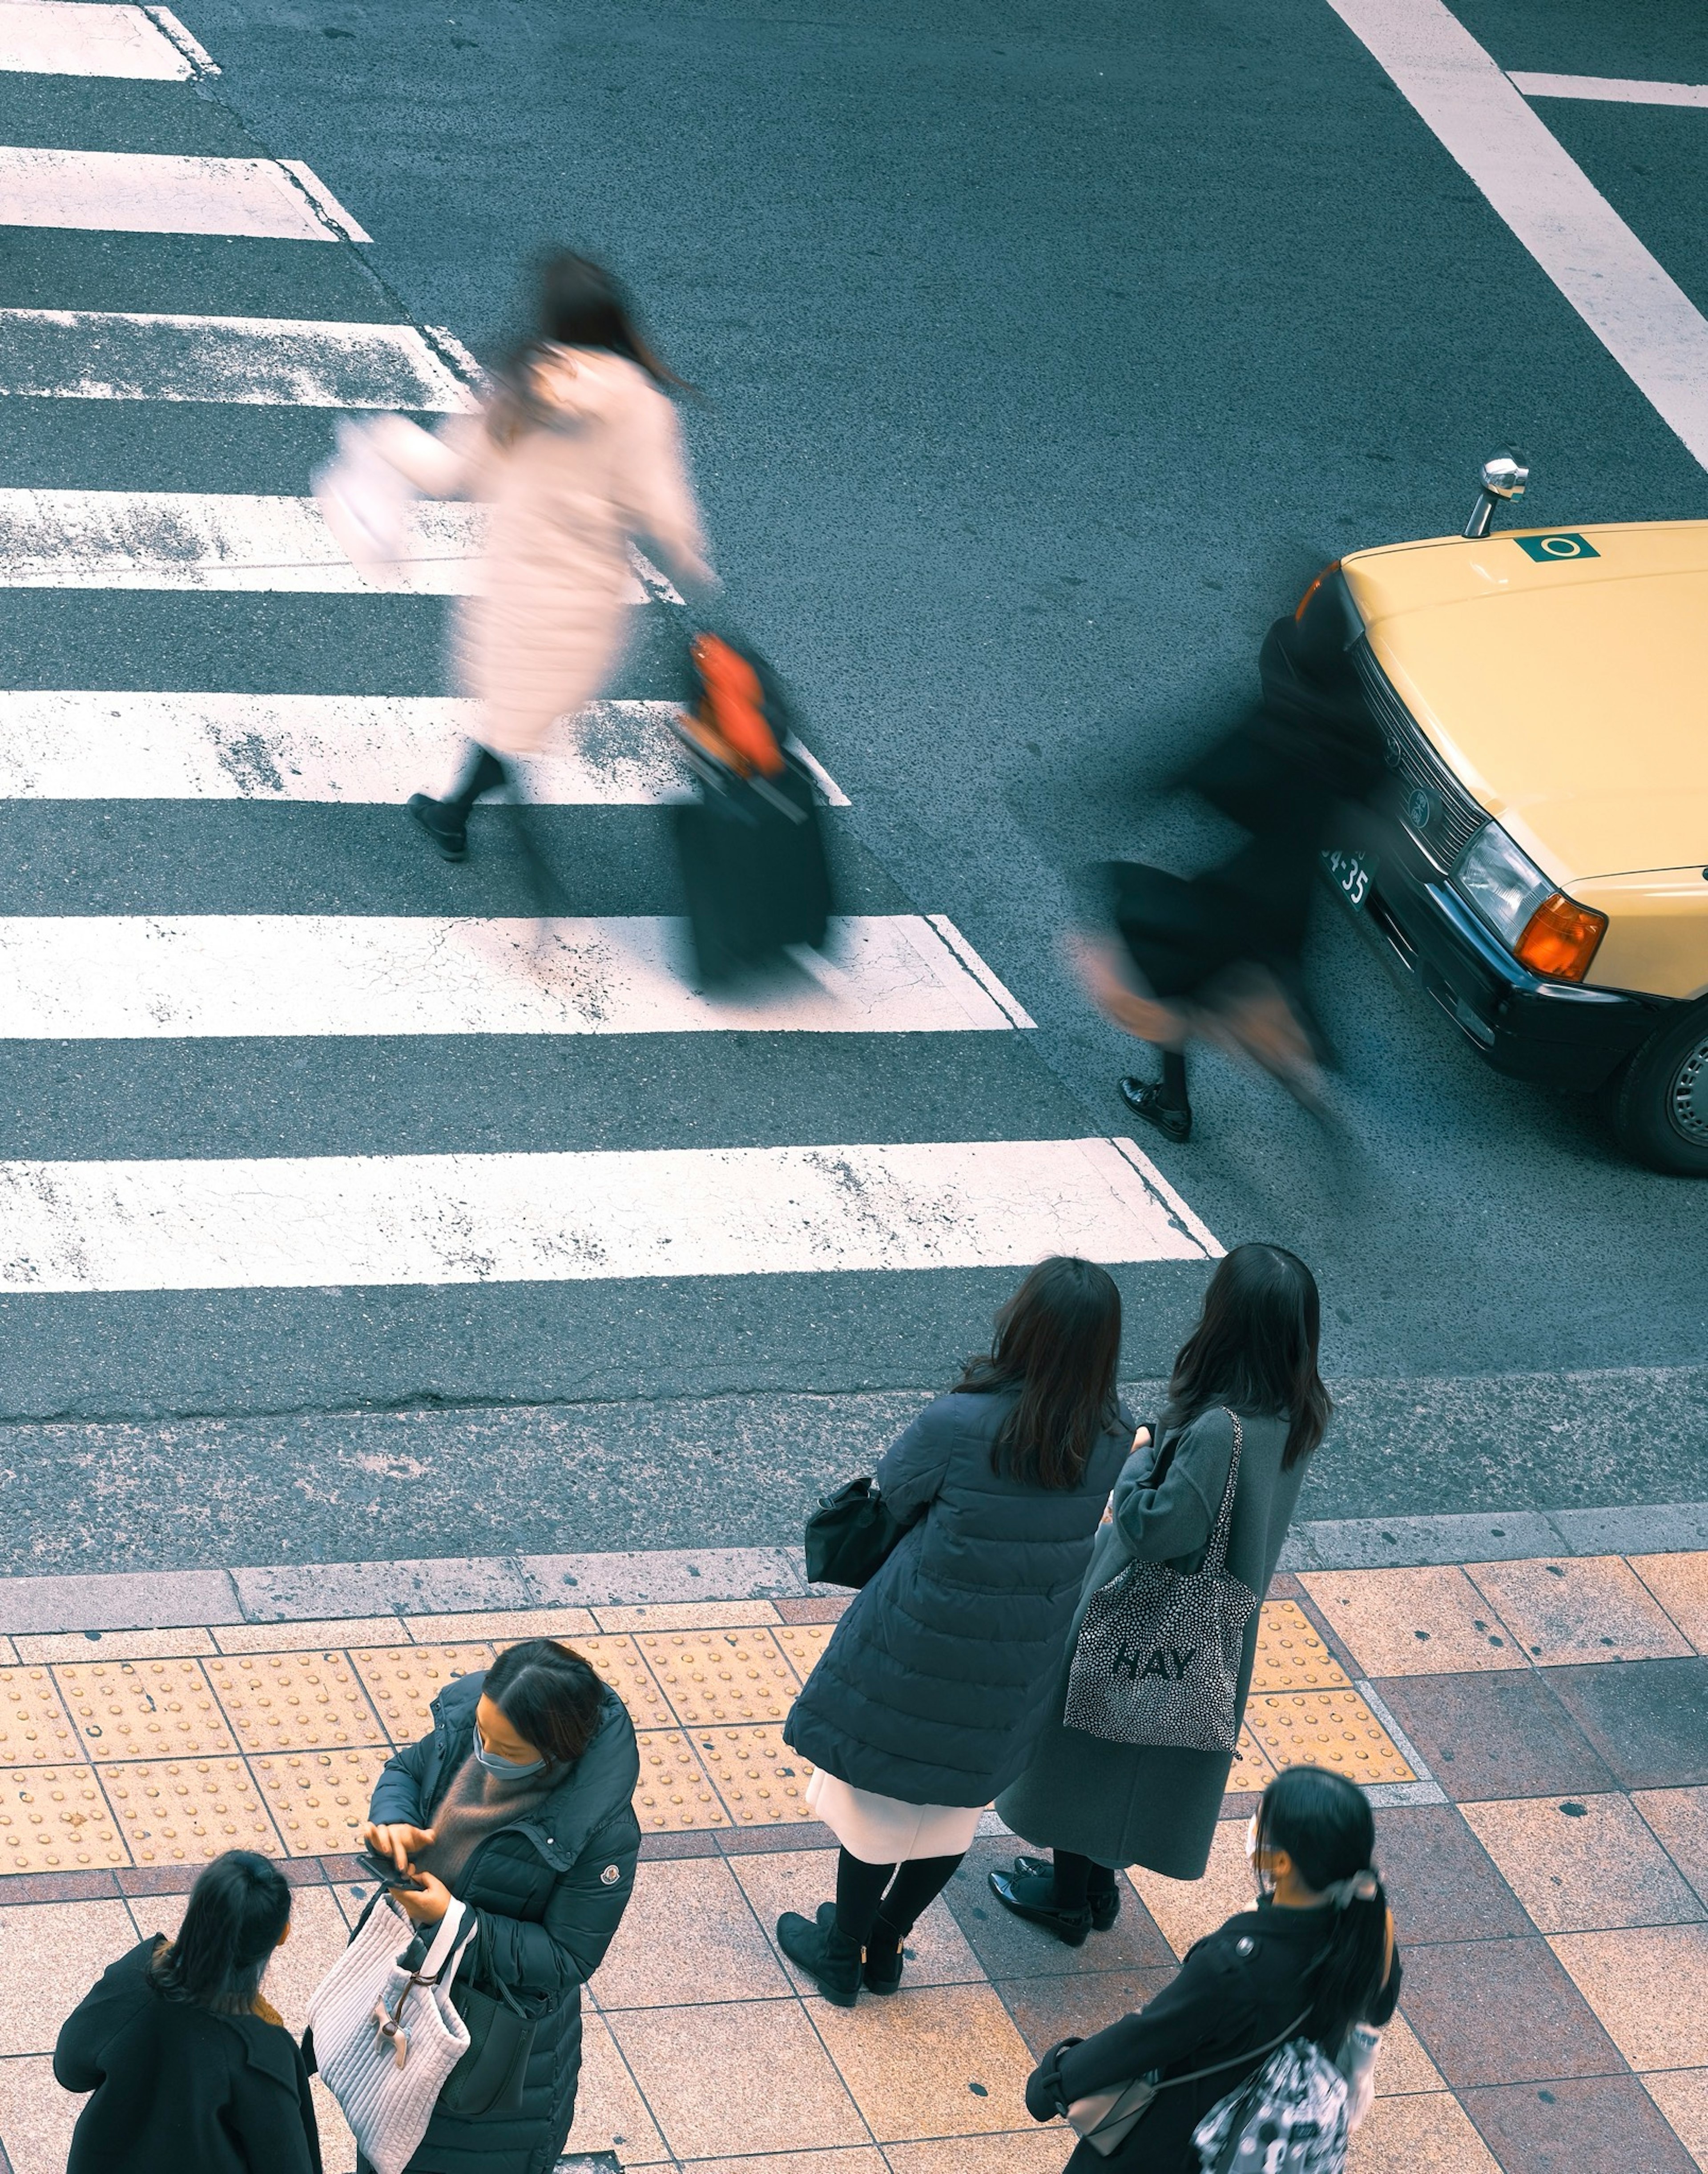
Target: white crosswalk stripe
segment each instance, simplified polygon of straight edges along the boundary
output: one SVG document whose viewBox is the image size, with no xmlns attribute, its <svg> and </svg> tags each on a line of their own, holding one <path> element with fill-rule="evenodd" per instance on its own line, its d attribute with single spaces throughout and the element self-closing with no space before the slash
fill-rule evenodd
<svg viewBox="0 0 1708 2174">
<path fill-rule="evenodd" d="M 30 1292 L 455 1284 L 1019 1267 L 1059 1251 L 1114 1263 L 1207 1259 L 1219 1249 L 1129 1140 L 1080 1139 L 690 1150 L 0 1164 L 1 1290 Z"/>
<path fill-rule="evenodd" d="M 405 325 L 31 309 L 0 309 L 0 392 L 19 396 L 457 412 L 473 405 L 473 396 L 417 327 Z"/>
<path fill-rule="evenodd" d="M 101 3 L 101 0 L 0 0 L 0 71 L 182 82 L 200 71 L 191 57 L 194 41 L 176 41 L 159 19 L 165 17 L 175 30 L 182 31 L 168 10 Z"/>
<path fill-rule="evenodd" d="M 749 1030 L 905 1033 L 1008 1030 L 1019 1009 L 959 937 L 918 916 L 847 917 L 834 925 L 825 956 L 802 950 L 798 965 L 727 998 L 694 987 L 686 923 L 651 917 L 522 920 L 463 917 L 185 916 L 0 917 L 0 1039 L 468 1035 L 620 1035 Z"/>
<path fill-rule="evenodd" d="M 0 146 L 0 224 L 145 233 L 215 235 L 321 242 L 370 240 L 309 169 L 298 161 Z"/>
</svg>

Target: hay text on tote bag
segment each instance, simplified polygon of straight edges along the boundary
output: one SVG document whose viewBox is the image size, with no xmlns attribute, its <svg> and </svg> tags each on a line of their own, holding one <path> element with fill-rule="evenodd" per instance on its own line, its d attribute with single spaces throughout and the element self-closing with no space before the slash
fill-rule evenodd
<svg viewBox="0 0 1708 2174">
<path fill-rule="evenodd" d="M 1225 1486 L 1202 1568 L 1188 1576 L 1162 1562 L 1133 1561 L 1090 1596 L 1077 1641 L 1063 1714 L 1066 1726 L 1102 1739 L 1134 1745 L 1178 1747 L 1231 1753 L 1236 1745 L 1238 1681 L 1245 1633 L 1258 1596 L 1227 1571 L 1226 1559 L 1242 1446 L 1241 1420 L 1232 1410 L 1233 1449 Z"/>
<path fill-rule="evenodd" d="M 468 2028 L 451 2001 L 451 1985 L 460 1962 L 475 1935 L 478 1920 L 454 1898 L 417 1970 L 411 1971 L 403 1960 L 416 1937 L 415 1928 L 382 1889 L 346 1950 L 314 1991 L 308 2012 L 318 2071 L 342 2109 L 362 2154 L 377 2174 L 402 2174 L 423 2139 L 443 2085 L 471 2044 Z"/>
</svg>

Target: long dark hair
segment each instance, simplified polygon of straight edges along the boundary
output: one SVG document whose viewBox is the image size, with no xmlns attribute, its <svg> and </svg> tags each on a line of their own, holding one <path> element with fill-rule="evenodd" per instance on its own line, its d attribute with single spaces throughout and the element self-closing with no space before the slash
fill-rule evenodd
<svg viewBox="0 0 1708 2174">
<path fill-rule="evenodd" d="M 1208 1409 L 1222 1403 L 1246 1412 L 1285 1414 L 1291 1423 L 1282 1463 L 1289 1470 L 1321 1443 L 1332 1406 L 1317 1370 L 1321 1309 L 1316 1282 L 1301 1259 L 1283 1247 L 1249 1242 L 1232 1249 L 1218 1265 L 1207 1290 L 1198 1324 L 1177 1354 L 1168 1391 L 1168 1421 L 1183 1426 Z"/>
<path fill-rule="evenodd" d="M 158 1951 L 151 1966 L 155 1983 L 165 1996 L 224 2014 L 255 2014 L 264 1971 L 288 1925 L 291 1905 L 290 1888 L 277 1865 L 254 1852 L 238 1850 L 224 1852 L 205 1867 L 194 1884 L 177 1938 Z"/>
<path fill-rule="evenodd" d="M 1389 1969 L 1388 1904 L 1372 1863 L 1375 1837 L 1374 1819 L 1365 1792 L 1346 1777 L 1327 1770 L 1303 1766 L 1283 1771 L 1264 1792 L 1257 1814 L 1257 1850 L 1284 1849 L 1305 1886 L 1320 1895 L 1365 1872 L 1363 1894 L 1335 1895 L 1331 1903 L 1324 1946 L 1308 1969 L 1305 1982 L 1313 2003 L 1304 2031 L 1335 2057 L 1351 2025 L 1369 2019 Z"/>
<path fill-rule="evenodd" d="M 993 1444 L 992 1467 L 1003 1474 L 1043 1488 L 1059 1490 L 1077 1485 L 1100 1436 L 1114 1423 L 1118 1410 L 1116 1385 L 1122 1335 L 1122 1302 L 1118 1289 L 1104 1268 L 1076 1257 L 1051 1257 L 1036 1266 L 997 1314 L 991 1351 L 967 1360 L 956 1392 L 988 1393 L 1015 1389 L 1019 1393 Z"/>
<path fill-rule="evenodd" d="M 604 351 L 619 355 L 640 366 L 662 387 L 692 390 L 662 362 L 639 328 L 630 298 L 619 280 L 605 268 L 569 250 L 557 250 L 544 257 L 537 266 L 532 327 L 499 369 L 497 396 L 489 411 L 489 426 L 496 440 L 505 444 L 527 425 L 543 419 L 543 405 L 533 389 L 533 371 L 550 348 L 561 347 Z"/>
<path fill-rule="evenodd" d="M 554 1765 L 572 1762 L 581 1758 L 600 1724 L 604 1686 L 589 1663 L 573 1650 L 554 1641 L 537 1637 L 500 1652 L 485 1676 L 481 1691 L 498 1706 L 522 1740 L 534 1746 Z"/>
</svg>

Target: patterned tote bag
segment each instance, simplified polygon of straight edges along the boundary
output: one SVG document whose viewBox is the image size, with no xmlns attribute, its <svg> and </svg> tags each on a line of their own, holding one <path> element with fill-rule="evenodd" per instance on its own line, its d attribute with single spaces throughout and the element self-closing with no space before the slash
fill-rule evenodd
<svg viewBox="0 0 1708 2174">
<path fill-rule="evenodd" d="M 1242 1447 L 1240 1418 L 1230 1409 L 1234 1443 L 1228 1477 L 1203 1566 L 1188 1576 L 1162 1562 L 1133 1561 L 1093 1593 L 1085 1610 L 1071 1667 L 1063 1718 L 1068 1727 L 1104 1739 L 1135 1745 L 1179 1747 L 1232 1754 L 1238 1734 L 1237 1688 L 1244 1635 L 1258 1597 L 1227 1571 L 1226 1557 Z"/>
</svg>

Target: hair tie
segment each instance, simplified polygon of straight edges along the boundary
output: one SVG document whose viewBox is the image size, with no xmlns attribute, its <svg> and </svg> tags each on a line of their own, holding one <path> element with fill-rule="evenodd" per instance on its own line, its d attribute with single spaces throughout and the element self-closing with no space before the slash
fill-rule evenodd
<svg viewBox="0 0 1708 2174">
<path fill-rule="evenodd" d="M 1343 1909 L 1354 1901 L 1374 1901 L 1377 1897 L 1380 1889 L 1374 1868 L 1366 1868 L 1332 1885 L 1326 1890 L 1327 1898 L 1338 1909 Z"/>
</svg>

